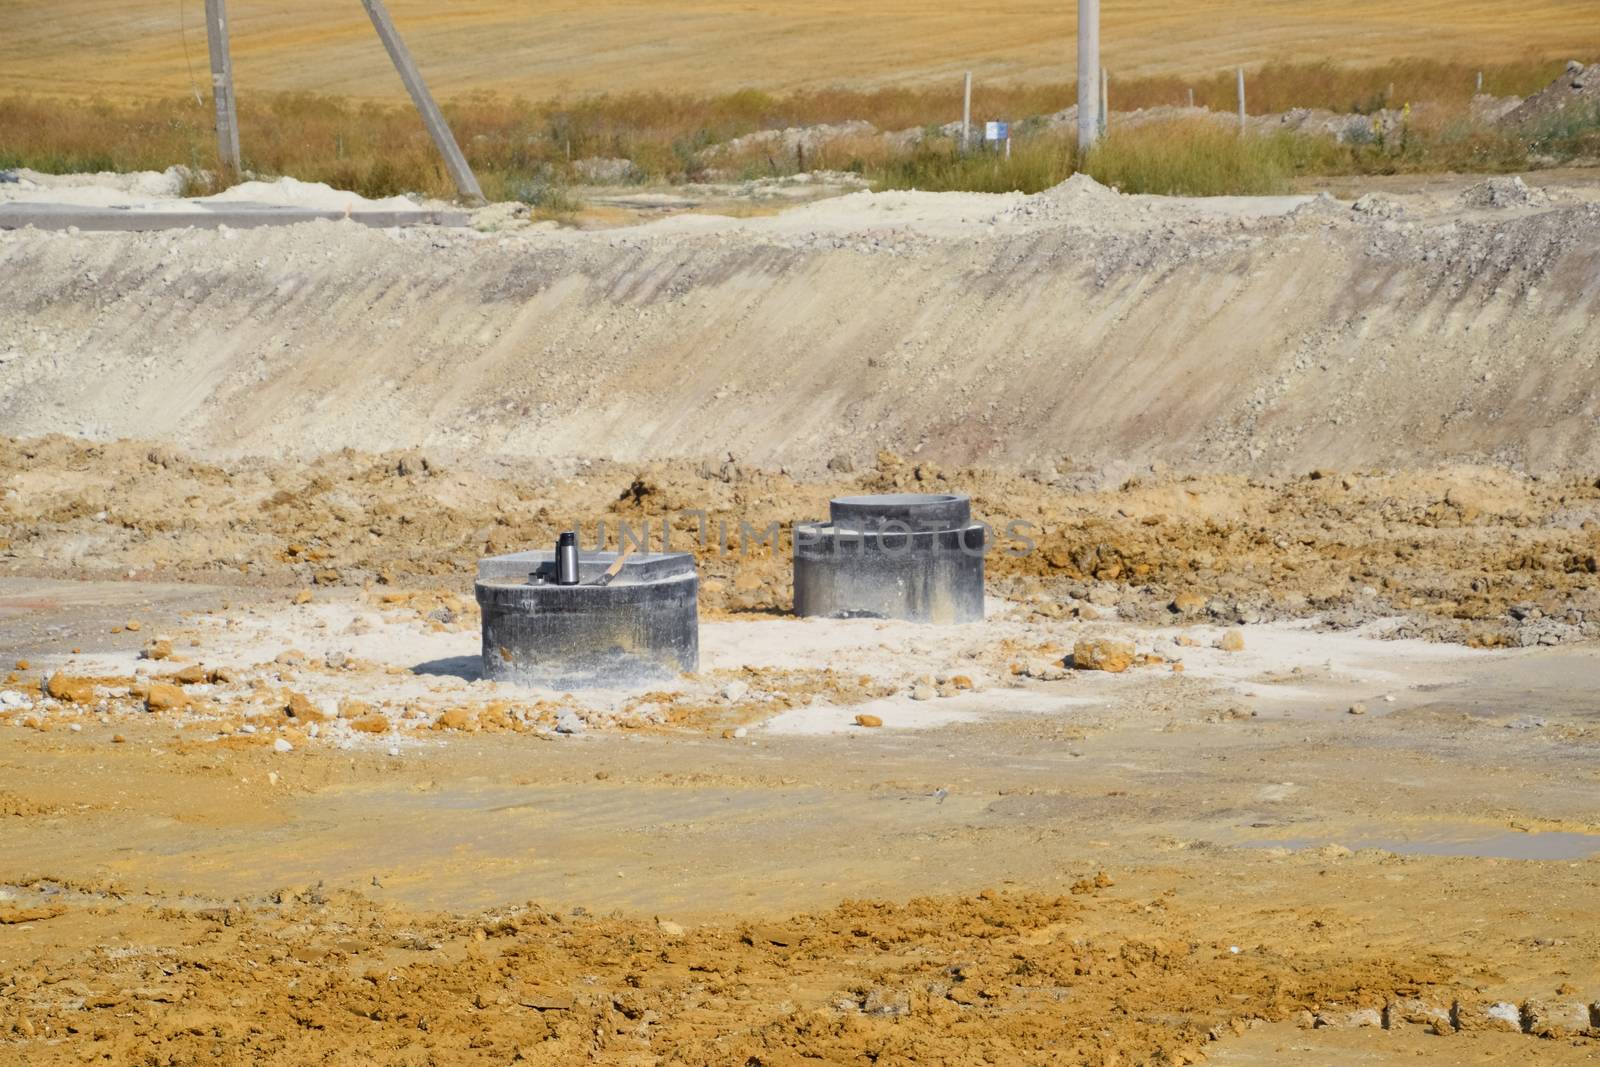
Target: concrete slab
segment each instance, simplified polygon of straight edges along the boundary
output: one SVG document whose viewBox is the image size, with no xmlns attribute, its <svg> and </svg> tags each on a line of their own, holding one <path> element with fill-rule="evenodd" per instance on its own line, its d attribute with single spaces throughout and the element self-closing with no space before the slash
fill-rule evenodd
<svg viewBox="0 0 1600 1067">
<path fill-rule="evenodd" d="M 19 202 L 0 204 L 0 229 L 21 229 L 29 226 L 44 230 L 116 231 L 125 232 L 191 228 L 250 228 L 287 225 L 317 220 L 337 221 L 346 219 L 367 226 L 383 228 L 425 225 L 456 227 L 467 227 L 471 216 L 465 210 L 332 210 L 270 204 L 238 203 L 211 205 L 190 201 L 178 201 L 171 208 L 85 206 L 70 204 Z"/>
</svg>

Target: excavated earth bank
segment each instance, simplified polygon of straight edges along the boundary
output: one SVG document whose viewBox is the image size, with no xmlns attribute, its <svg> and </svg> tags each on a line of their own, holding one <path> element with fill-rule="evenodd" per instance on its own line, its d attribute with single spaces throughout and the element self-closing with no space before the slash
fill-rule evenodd
<svg viewBox="0 0 1600 1067">
<path fill-rule="evenodd" d="M 1600 465 L 1599 332 L 1600 206 L 1569 192 L 1512 208 L 1467 208 L 1468 199 L 1364 198 L 1355 209 L 1325 197 L 1189 200 L 1121 196 L 1082 178 L 1035 197 L 864 192 L 763 219 L 678 218 L 621 231 L 371 231 L 345 223 L 233 232 L 188 231 L 148 234 L 0 233 L 0 422 L 10 434 L 160 438 L 202 454 L 322 454 L 345 446 L 374 451 L 411 447 L 519 458 L 724 459 L 815 474 L 834 456 L 867 462 L 881 447 L 935 462 L 1023 468 L 1048 464 L 1164 461 L 1188 468 L 1302 472 L 1313 467 L 1486 460 L 1540 470 Z"/>
</svg>

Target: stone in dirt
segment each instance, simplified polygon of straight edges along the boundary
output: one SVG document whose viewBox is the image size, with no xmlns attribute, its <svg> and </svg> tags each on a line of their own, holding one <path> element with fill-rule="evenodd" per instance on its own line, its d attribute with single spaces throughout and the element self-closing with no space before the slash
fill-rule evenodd
<svg viewBox="0 0 1600 1067">
<path fill-rule="evenodd" d="M 390 724 L 387 718 L 381 714 L 373 713 L 350 721 L 350 727 L 359 732 L 376 735 L 388 732 Z"/>
<path fill-rule="evenodd" d="M 1175 597 L 1171 604 L 1171 610 L 1175 613 L 1185 616 L 1196 616 L 1203 613 L 1207 602 L 1205 597 L 1195 592 L 1181 592 Z"/>
<path fill-rule="evenodd" d="M 1348 714 L 1358 716 L 1365 715 L 1368 709 L 1364 703 L 1354 703 L 1348 709 Z"/>
<path fill-rule="evenodd" d="M 1546 1038 L 1566 1038 L 1581 1034 L 1591 1029 L 1590 1005 L 1578 1002 L 1548 1002 L 1540 1000 L 1530 1000 L 1523 1005 L 1522 1015 L 1527 1033 Z"/>
<path fill-rule="evenodd" d="M 557 733 L 568 734 L 575 734 L 583 732 L 586 727 L 585 723 L 575 712 L 565 711 L 558 716 L 555 728 Z"/>
<path fill-rule="evenodd" d="M 861 713 L 856 715 L 854 719 L 855 725 L 868 728 L 876 728 L 883 726 L 883 720 L 878 716 L 867 713 Z"/>
<path fill-rule="evenodd" d="M 1239 652 L 1244 650 L 1245 644 L 1242 631 L 1235 629 L 1231 629 L 1224 634 L 1218 642 L 1216 647 L 1224 651 L 1233 652 Z"/>
<path fill-rule="evenodd" d="M 187 706 L 189 702 L 187 697 L 179 686 L 168 683 L 157 682 L 150 685 L 145 701 L 146 710 L 152 712 L 179 710 Z"/>
<path fill-rule="evenodd" d="M 910 996 L 904 991 L 877 987 L 868 992 L 861 1005 L 861 1012 L 870 1015 L 897 1016 L 910 1014 Z"/>
<path fill-rule="evenodd" d="M 164 639 L 155 639 L 150 642 L 141 653 L 143 658 L 155 661 L 165 660 L 171 657 L 173 649 L 170 640 Z"/>
<path fill-rule="evenodd" d="M 45 687 L 46 694 L 54 699 L 75 704 L 91 704 L 95 698 L 94 685 L 87 679 L 74 677 L 57 673 L 51 676 Z"/>
<path fill-rule="evenodd" d="M 1108 638 L 1086 638 L 1076 642 L 1072 656 L 1072 667 L 1081 670 L 1094 670 L 1118 673 L 1128 670 L 1134 663 L 1136 651 L 1132 642 Z"/>
<path fill-rule="evenodd" d="M 205 682 L 209 676 L 206 671 L 200 664 L 192 664 L 175 673 L 172 677 L 175 682 L 185 685 L 198 684 Z"/>
<path fill-rule="evenodd" d="M 1070 891 L 1075 895 L 1082 895 L 1092 893 L 1098 890 L 1114 886 L 1115 882 L 1106 871 L 1100 870 L 1092 877 L 1086 877 L 1078 880 L 1071 887 Z"/>
<path fill-rule="evenodd" d="M 310 723 L 319 723 L 327 720 L 327 715 L 313 704 L 305 695 L 296 692 L 290 694 L 286 702 L 284 710 L 286 715 L 299 721 Z"/>
<path fill-rule="evenodd" d="M 938 694 L 934 687 L 925 683 L 921 683 L 913 687 L 910 695 L 913 700 L 920 701 L 924 701 L 933 699 Z"/>
<path fill-rule="evenodd" d="M 351 699 L 345 699 L 340 702 L 338 710 L 338 718 L 348 720 L 361 719 L 371 714 L 374 710 L 372 706 L 362 701 Z"/>
<path fill-rule="evenodd" d="M 1457 1001 L 1453 1013 L 1457 1027 L 1463 1031 L 1495 1031 L 1522 1032 L 1521 1011 L 1517 1005 L 1509 1002 L 1475 1002 Z"/>
<path fill-rule="evenodd" d="M 1388 1029 L 1397 1029 L 1406 1025 L 1412 1025 L 1438 1028 L 1440 1024 L 1447 1030 L 1453 1029 L 1450 1009 L 1441 1005 L 1429 1003 L 1419 999 L 1409 998 L 1391 1001 L 1384 1010 L 1384 1026 Z"/>
<path fill-rule="evenodd" d="M 1364 1008 L 1346 1012 L 1327 1011 L 1316 1014 L 1314 1025 L 1318 1028 L 1349 1029 L 1370 1027 L 1381 1028 L 1383 1024 L 1382 1012 L 1374 1008 Z"/>
<path fill-rule="evenodd" d="M 475 726 L 475 717 L 470 709 L 463 707 L 456 707 L 448 710 L 437 719 L 434 724 L 435 729 L 470 730 Z"/>
<path fill-rule="evenodd" d="M 516 728 L 517 722 L 510 709 L 504 702 L 497 702 L 489 705 L 480 712 L 478 720 L 480 728 L 492 730 L 508 730 Z"/>
</svg>

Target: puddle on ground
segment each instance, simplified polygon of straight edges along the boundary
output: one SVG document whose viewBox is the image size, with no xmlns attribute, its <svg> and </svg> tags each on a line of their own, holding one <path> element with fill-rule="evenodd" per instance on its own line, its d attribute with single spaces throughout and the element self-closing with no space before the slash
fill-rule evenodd
<svg viewBox="0 0 1600 1067">
<path fill-rule="evenodd" d="M 1578 860 L 1600 855 L 1600 834 L 1552 831 L 1548 832 L 1503 832 L 1477 836 L 1464 835 L 1417 838 L 1406 840 L 1378 837 L 1333 838 L 1328 839 L 1302 838 L 1245 842 L 1244 847 L 1301 850 L 1337 844 L 1353 850 L 1378 849 L 1403 855 L 1452 856 L 1517 860 Z"/>
</svg>

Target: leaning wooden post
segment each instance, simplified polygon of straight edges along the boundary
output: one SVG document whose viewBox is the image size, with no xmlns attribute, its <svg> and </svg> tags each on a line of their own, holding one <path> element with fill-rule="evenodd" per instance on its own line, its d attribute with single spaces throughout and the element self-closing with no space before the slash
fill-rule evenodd
<svg viewBox="0 0 1600 1067">
<path fill-rule="evenodd" d="M 972 74 L 969 70 L 964 76 L 964 91 L 963 114 L 961 130 L 961 150 L 963 154 L 969 151 L 970 140 L 972 82 Z"/>
<path fill-rule="evenodd" d="M 236 178 L 242 170 L 225 0 L 206 0 L 205 4 L 209 53 L 212 76 L 212 94 L 215 109 L 219 159 L 226 174 Z"/>
<path fill-rule="evenodd" d="M 1100 81 L 1099 72 L 1099 0 L 1078 0 L 1078 56 L 1077 89 L 1078 111 L 1078 149 L 1081 154 L 1087 152 L 1098 140 L 1101 126 L 1099 116 Z"/>
<path fill-rule="evenodd" d="M 1241 65 L 1237 70 L 1237 103 L 1239 130 L 1242 135 L 1245 131 L 1247 124 L 1244 69 Z"/>
<path fill-rule="evenodd" d="M 404 43 L 393 24 L 382 0 L 361 0 L 378 34 L 424 122 L 429 133 L 444 161 L 460 196 L 467 201 L 482 202 L 484 198 L 478 182 Z"/>
</svg>

